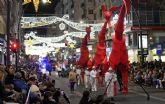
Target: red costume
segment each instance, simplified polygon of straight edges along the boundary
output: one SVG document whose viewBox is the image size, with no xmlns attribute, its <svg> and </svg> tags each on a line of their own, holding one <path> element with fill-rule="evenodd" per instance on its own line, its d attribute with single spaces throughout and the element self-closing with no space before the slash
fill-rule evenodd
<svg viewBox="0 0 165 104">
<path fill-rule="evenodd" d="M 80 60 L 79 58 L 78 65 L 82 66 L 86 66 L 89 59 L 89 51 L 87 45 L 88 41 L 90 38 L 90 31 L 91 33 L 90 27 L 86 27 L 86 31 L 87 33 L 83 40 L 80 51 L 81 53 Z"/>
<path fill-rule="evenodd" d="M 105 22 L 98 36 L 99 43 L 98 41 L 97 46 L 96 52 L 94 58 L 94 66 L 98 67 L 97 68 L 97 69 L 101 67 L 98 65 L 102 65 L 103 62 L 106 57 L 106 52 L 105 37 L 107 24 L 107 22 L 110 28 L 111 26 L 110 19 L 112 14 L 112 10 L 113 11 L 118 9 L 118 7 L 115 7 L 115 6 L 111 8 L 107 11 L 105 6 L 103 3 L 102 8 L 103 15 L 106 21 Z M 100 76 L 98 72 L 98 78 L 97 76 L 98 84 L 100 87 Z M 108 68 L 107 67 L 103 67 L 102 69 L 103 73 L 104 72 L 106 71 L 103 71 L 104 70 L 108 70 L 104 68 Z M 102 75 L 102 81 L 103 81 L 104 80 Z M 102 86 L 103 86 L 103 82 L 102 82 Z"/>
<path fill-rule="evenodd" d="M 91 33 L 90 27 L 86 27 L 86 33 L 87 33 L 83 40 L 80 51 L 81 53 L 80 60 L 79 58 L 78 65 L 79 65 L 83 68 L 86 67 L 89 59 L 89 51 L 87 45 L 88 41 L 90 38 L 90 31 Z M 82 80 L 82 84 L 84 84 L 84 70 L 81 70 Z"/>
<path fill-rule="evenodd" d="M 89 59 L 87 63 L 88 70 L 91 71 L 92 69 L 92 65 L 93 67 L 92 61 Z"/>
<path fill-rule="evenodd" d="M 110 65 L 114 70 L 117 65 L 120 65 L 119 70 L 121 71 L 122 75 L 122 84 L 123 84 L 122 88 L 122 92 L 125 94 L 129 93 L 128 92 L 128 55 L 125 43 L 125 38 L 123 34 L 124 28 L 124 19 L 126 11 L 128 12 L 126 13 L 129 13 L 130 7 L 130 0 L 124 0 L 124 3 L 126 4 L 123 4 L 120 10 L 120 14 L 119 15 L 118 20 L 115 26 L 115 35 L 112 36 L 112 51 L 109 58 Z"/>
</svg>

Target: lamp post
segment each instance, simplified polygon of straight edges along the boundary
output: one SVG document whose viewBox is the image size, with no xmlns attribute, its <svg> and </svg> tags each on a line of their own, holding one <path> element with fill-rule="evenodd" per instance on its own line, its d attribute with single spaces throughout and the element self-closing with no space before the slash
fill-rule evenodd
<svg viewBox="0 0 165 104">
<path fill-rule="evenodd" d="M 138 21 L 138 25 L 140 30 L 140 35 L 139 33 L 140 37 L 140 45 L 139 49 L 140 47 L 141 59 L 141 65 L 143 69 L 144 57 L 144 53 L 143 55 L 144 52 L 142 38 L 142 33 L 141 26 L 141 22 L 139 16 L 139 15 L 134 7 L 132 0 L 130 0 L 131 2 L 132 8 L 136 15 Z"/>
</svg>

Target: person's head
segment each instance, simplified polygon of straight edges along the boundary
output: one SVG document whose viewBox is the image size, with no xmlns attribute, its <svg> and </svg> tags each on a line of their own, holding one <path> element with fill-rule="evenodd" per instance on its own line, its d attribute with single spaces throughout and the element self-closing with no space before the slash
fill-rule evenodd
<svg viewBox="0 0 165 104">
<path fill-rule="evenodd" d="M 20 72 L 16 72 L 14 75 L 16 79 L 21 79 L 22 78 L 22 74 Z"/>
<path fill-rule="evenodd" d="M 83 97 L 88 98 L 89 98 L 90 94 L 90 92 L 88 91 L 84 91 L 83 93 Z"/>
<path fill-rule="evenodd" d="M 111 74 L 113 71 L 113 70 L 110 66 L 108 70 Z"/>
<path fill-rule="evenodd" d="M 15 72 L 15 68 L 11 65 L 10 64 L 7 68 L 9 74 L 14 74 Z"/>
<path fill-rule="evenodd" d="M 94 66 L 93 65 L 92 70 L 96 70 L 96 67 Z"/>
<path fill-rule="evenodd" d="M 96 101 L 98 104 L 99 104 L 103 101 L 104 97 L 103 95 L 98 95 Z"/>
<path fill-rule="evenodd" d="M 45 91 L 44 98 L 44 99 L 49 100 L 50 100 L 54 97 L 53 96 L 52 92 L 48 91 L 46 93 Z"/>
<path fill-rule="evenodd" d="M 35 77 L 31 77 L 28 79 L 28 83 L 29 85 L 36 84 L 36 80 L 37 81 Z"/>
<path fill-rule="evenodd" d="M 4 90 L 7 92 L 11 92 L 14 88 L 15 87 L 11 84 L 7 84 L 4 86 Z"/>
</svg>

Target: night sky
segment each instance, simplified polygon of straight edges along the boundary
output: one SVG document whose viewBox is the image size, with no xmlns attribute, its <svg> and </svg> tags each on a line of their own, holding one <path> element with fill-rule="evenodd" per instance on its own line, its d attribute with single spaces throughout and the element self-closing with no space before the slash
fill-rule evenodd
<svg viewBox="0 0 165 104">
<path fill-rule="evenodd" d="M 50 4 L 45 4 L 41 2 L 40 1 L 39 9 L 37 13 L 35 13 L 35 9 L 34 8 L 33 3 L 30 3 L 23 6 L 24 11 L 24 15 L 26 16 L 30 15 L 28 16 L 35 14 L 33 15 L 37 14 L 35 15 L 40 15 L 44 14 L 42 15 L 47 14 L 54 14 L 55 8 L 57 4 L 60 0 L 51 0 L 52 3 Z"/>
<path fill-rule="evenodd" d="M 55 8 L 57 4 L 60 0 L 51 0 L 52 3 L 50 4 L 42 4 L 44 3 L 40 2 L 39 8 L 37 13 L 36 13 L 34 8 L 33 3 L 30 3 L 23 6 L 24 12 L 24 16 L 43 16 L 47 15 L 47 16 L 55 14 Z M 24 29 L 25 34 L 26 32 L 35 31 L 37 32 L 39 36 L 42 35 L 46 35 L 47 31 L 47 26 L 41 26 L 43 27 L 38 27 L 26 29 Z"/>
</svg>

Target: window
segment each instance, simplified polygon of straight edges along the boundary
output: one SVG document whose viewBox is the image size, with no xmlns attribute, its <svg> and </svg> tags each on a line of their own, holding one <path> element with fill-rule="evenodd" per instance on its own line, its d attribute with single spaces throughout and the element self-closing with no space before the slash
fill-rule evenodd
<svg viewBox="0 0 165 104">
<path fill-rule="evenodd" d="M 88 14 L 93 14 L 93 10 L 91 9 L 89 9 L 88 12 Z"/>
</svg>

